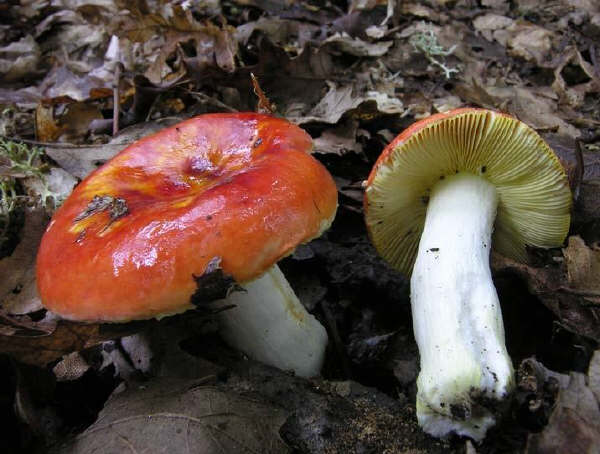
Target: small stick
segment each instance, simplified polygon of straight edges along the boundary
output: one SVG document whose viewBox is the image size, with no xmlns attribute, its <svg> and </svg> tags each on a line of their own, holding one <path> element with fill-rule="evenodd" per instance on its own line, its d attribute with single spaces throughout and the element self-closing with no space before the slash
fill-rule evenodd
<svg viewBox="0 0 600 454">
<path fill-rule="evenodd" d="M 121 68 L 121 63 L 117 62 L 115 66 L 114 84 L 113 91 L 113 136 L 117 135 L 119 131 L 119 125 L 120 103 L 120 91 L 119 84 L 120 86 Z"/>
<path fill-rule="evenodd" d="M 260 113 L 273 114 L 275 110 L 275 106 L 269 100 L 261 88 L 259 84 L 258 80 L 253 73 L 250 73 L 255 94 L 257 95 L 258 99 L 257 112 Z"/>
</svg>

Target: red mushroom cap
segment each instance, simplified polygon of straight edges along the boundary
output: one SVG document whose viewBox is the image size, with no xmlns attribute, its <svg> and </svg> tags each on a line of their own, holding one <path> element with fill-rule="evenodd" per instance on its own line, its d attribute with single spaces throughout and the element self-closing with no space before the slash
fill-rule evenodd
<svg viewBox="0 0 600 454">
<path fill-rule="evenodd" d="M 311 139 L 303 130 L 284 120 L 253 113 L 203 115 L 178 124 L 136 142 L 121 152 L 82 181 L 53 217 L 42 240 L 37 259 L 37 284 L 43 304 L 50 310 L 68 319 L 87 321 L 127 321 L 177 313 L 192 307 L 190 299 L 196 290 L 195 276 L 202 275 L 215 258 L 219 259 L 222 270 L 239 282 L 249 281 L 259 276 L 298 245 L 320 235 L 332 222 L 337 206 L 337 194 L 334 182 L 324 167 L 309 154 L 312 147 Z"/>
</svg>

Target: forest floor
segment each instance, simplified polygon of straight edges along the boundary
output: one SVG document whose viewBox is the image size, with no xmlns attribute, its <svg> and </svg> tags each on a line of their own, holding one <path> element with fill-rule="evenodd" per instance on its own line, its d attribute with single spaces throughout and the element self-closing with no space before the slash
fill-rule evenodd
<svg viewBox="0 0 600 454">
<path fill-rule="evenodd" d="M 361 0 L 341 1 L 241 0 L 235 1 L 11 0 L 0 3 L 0 409 L 3 452 L 65 452 L 442 453 L 566 453 L 599 452 L 600 446 L 600 128 L 600 4 L 594 0 Z M 330 340 L 322 377 L 308 380 L 255 363 L 222 345 L 210 314 L 194 311 L 157 321 L 113 325 L 63 322 L 42 307 L 35 285 L 35 254 L 51 214 L 82 178 L 138 138 L 192 116 L 210 112 L 255 111 L 258 104 L 251 73 L 275 107 L 275 114 L 303 127 L 314 139 L 314 154 L 333 175 L 339 192 L 339 209 L 332 227 L 321 238 L 302 246 L 279 264 L 302 302 L 327 328 Z M 385 145 L 416 120 L 465 105 L 507 112 L 535 129 L 559 156 L 568 173 L 575 201 L 570 232 L 563 248 L 529 251 L 530 263 L 520 264 L 494 254 L 491 264 L 504 318 L 507 346 L 515 368 L 518 383 L 504 414 L 480 444 L 457 436 L 440 441 L 424 434 L 415 421 L 415 400 L 419 358 L 412 330 L 408 280 L 379 257 L 368 238 L 363 217 L 363 182 Z"/>
</svg>

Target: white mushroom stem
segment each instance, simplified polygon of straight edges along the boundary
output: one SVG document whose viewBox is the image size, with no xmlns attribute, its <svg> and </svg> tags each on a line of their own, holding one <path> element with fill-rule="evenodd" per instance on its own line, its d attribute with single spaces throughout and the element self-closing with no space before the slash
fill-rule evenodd
<svg viewBox="0 0 600 454">
<path fill-rule="evenodd" d="M 243 352 L 253 359 L 284 370 L 293 370 L 298 376 L 309 377 L 320 374 L 328 339 L 327 332 L 317 319 L 307 311 L 297 297 L 278 266 L 274 265 L 258 279 L 242 285 L 245 291 L 237 291 L 230 294 L 227 299 L 213 303 L 217 306 L 235 305 L 235 307 L 221 312 L 218 316 L 220 334 L 229 345 Z"/>
<path fill-rule="evenodd" d="M 489 263 L 491 239 L 498 201 L 495 187 L 483 178 L 472 174 L 460 173 L 441 180 L 432 188 L 425 223 L 411 280 L 411 297 L 414 331 L 421 358 L 421 370 L 418 378 L 417 415 L 419 423 L 426 432 L 438 437 L 454 432 L 480 441 L 494 421 L 492 402 L 502 400 L 513 387 L 513 371 L 510 358 L 505 347 L 503 322 L 498 297 L 492 281 Z"/>
</svg>

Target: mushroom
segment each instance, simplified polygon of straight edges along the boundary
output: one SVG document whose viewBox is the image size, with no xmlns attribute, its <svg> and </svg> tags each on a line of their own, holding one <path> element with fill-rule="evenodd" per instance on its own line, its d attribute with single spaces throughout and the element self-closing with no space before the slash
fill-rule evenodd
<svg viewBox="0 0 600 454">
<path fill-rule="evenodd" d="M 391 142 L 382 153 L 371 172 L 366 185 L 365 204 L 366 222 L 371 239 L 379 253 L 393 266 L 411 277 L 411 302 L 414 332 L 420 354 L 421 369 L 417 382 L 417 416 L 420 426 L 429 434 L 442 437 L 452 432 L 481 440 L 489 427 L 494 424 L 496 410 L 514 387 L 513 368 L 506 349 L 502 316 L 498 298 L 491 276 L 489 261 L 493 235 L 493 248 L 499 253 L 516 260 L 527 261 L 526 246 L 547 248 L 561 245 L 569 229 L 571 198 L 567 177 L 558 159 L 538 134 L 525 124 L 507 115 L 487 110 L 465 108 L 431 116 L 412 125 Z"/>
<path fill-rule="evenodd" d="M 332 178 L 323 166 L 310 155 L 312 144 L 310 137 L 301 129 L 284 120 L 253 113 L 201 115 L 133 143 L 82 181 L 52 218 L 43 237 L 37 259 L 37 282 L 40 296 L 45 307 L 66 319 L 91 322 L 120 322 L 161 317 L 182 312 L 221 296 L 236 307 L 219 314 L 226 340 L 251 357 L 282 369 L 291 369 L 303 377 L 318 374 L 323 361 L 327 340 L 326 330 L 301 304 L 276 264 L 299 245 L 321 235 L 331 224 L 337 208 L 337 191 Z M 242 285 L 243 291 L 230 292 L 232 282 Z"/>
</svg>

